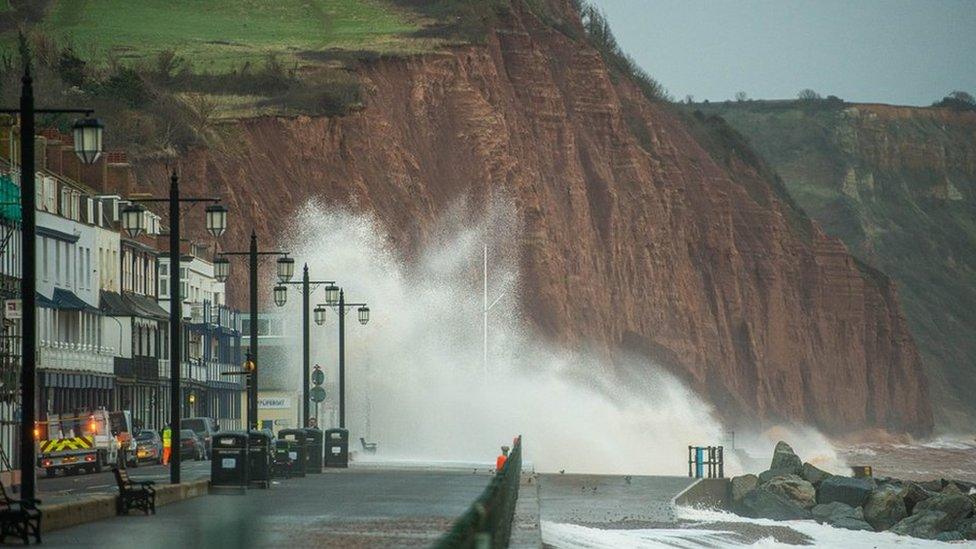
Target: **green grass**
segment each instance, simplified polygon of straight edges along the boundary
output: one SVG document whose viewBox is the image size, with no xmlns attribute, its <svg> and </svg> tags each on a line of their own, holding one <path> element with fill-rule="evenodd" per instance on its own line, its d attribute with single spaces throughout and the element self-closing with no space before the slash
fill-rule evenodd
<svg viewBox="0 0 976 549">
<path fill-rule="evenodd" d="M 114 55 L 122 61 L 152 59 L 162 50 L 172 50 L 191 61 L 195 71 L 219 71 L 264 59 L 270 54 L 280 55 L 284 59 L 298 59 L 301 53 L 335 49 L 375 51 L 381 53 L 408 53 L 422 49 L 427 45 L 408 36 L 421 27 L 421 22 L 408 11 L 379 0 L 59 0 L 52 6 L 40 28 L 44 33 L 60 42 L 69 41 L 81 57 L 98 62 Z"/>
</svg>

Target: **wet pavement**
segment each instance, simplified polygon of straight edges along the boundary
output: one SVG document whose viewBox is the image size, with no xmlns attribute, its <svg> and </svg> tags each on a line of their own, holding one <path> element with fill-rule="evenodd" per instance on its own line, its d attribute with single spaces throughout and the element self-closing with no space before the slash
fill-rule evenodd
<svg viewBox="0 0 976 549">
<path fill-rule="evenodd" d="M 201 497 L 160 507 L 156 516 L 129 515 L 91 523 L 46 534 L 45 545 L 55 547 L 269 547 L 426 547 L 436 541 L 481 493 L 491 478 L 487 472 L 469 469 L 449 471 L 441 470 L 391 469 L 372 467 L 328 471 L 322 474 L 278 481 L 268 490 L 251 489 L 243 493 L 233 491 Z"/>
<path fill-rule="evenodd" d="M 671 503 L 672 499 L 695 481 L 686 477 L 644 476 L 566 475 L 544 474 L 539 479 L 540 518 L 544 521 L 592 526 L 605 525 L 616 528 L 631 523 L 640 523 L 646 525 L 669 525 L 676 521 Z"/>
</svg>

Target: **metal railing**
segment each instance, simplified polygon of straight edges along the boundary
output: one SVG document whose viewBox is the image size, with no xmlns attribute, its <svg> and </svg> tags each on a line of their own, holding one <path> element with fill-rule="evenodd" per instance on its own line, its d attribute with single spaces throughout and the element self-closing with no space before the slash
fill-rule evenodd
<svg viewBox="0 0 976 549">
<path fill-rule="evenodd" d="M 485 490 L 474 503 L 454 524 L 451 530 L 440 539 L 436 545 L 437 549 L 474 548 L 503 548 L 508 546 L 518 496 L 522 466 L 521 435 L 516 440 L 513 448 L 501 471 L 497 472 Z"/>
<path fill-rule="evenodd" d="M 41 341 L 39 348 L 39 367 L 49 369 L 78 370 L 95 372 L 114 375 L 114 348 L 87 344 Z"/>
</svg>

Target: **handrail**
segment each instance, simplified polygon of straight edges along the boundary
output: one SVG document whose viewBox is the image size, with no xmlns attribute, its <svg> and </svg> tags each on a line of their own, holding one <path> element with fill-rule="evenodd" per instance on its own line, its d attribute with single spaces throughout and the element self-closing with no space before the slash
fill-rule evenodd
<svg viewBox="0 0 976 549">
<path fill-rule="evenodd" d="M 452 529 L 439 540 L 435 547 L 439 549 L 480 548 L 488 547 L 503 548 L 508 546 L 518 495 L 522 467 L 521 436 L 516 438 L 513 449 L 501 470 L 497 472 L 485 490 L 465 513 L 455 521 Z"/>
</svg>

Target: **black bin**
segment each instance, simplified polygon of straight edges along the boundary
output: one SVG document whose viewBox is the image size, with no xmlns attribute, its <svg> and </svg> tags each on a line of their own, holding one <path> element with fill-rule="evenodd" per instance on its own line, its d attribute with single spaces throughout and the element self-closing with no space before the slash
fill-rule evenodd
<svg viewBox="0 0 976 549">
<path fill-rule="evenodd" d="M 258 483 L 264 488 L 268 488 L 270 484 L 272 469 L 272 464 L 274 460 L 274 451 L 272 446 L 273 436 L 269 430 L 250 430 L 249 435 L 248 460 L 248 474 L 250 483 Z"/>
<path fill-rule="evenodd" d="M 349 459 L 349 434 L 347 429 L 336 428 L 325 431 L 325 467 L 330 468 L 347 468 Z"/>
<path fill-rule="evenodd" d="M 306 455 L 307 451 L 306 444 L 306 438 L 304 429 L 282 429 L 278 434 L 278 439 L 287 441 L 291 443 L 288 452 L 288 456 L 291 461 L 291 476 L 305 476 Z"/>
<path fill-rule="evenodd" d="M 284 478 L 288 478 L 292 476 L 293 461 L 289 456 L 295 453 L 294 447 L 298 444 L 293 441 L 278 439 L 274 440 L 274 455 L 272 471 L 273 477 Z"/>
<path fill-rule="evenodd" d="M 243 432 L 232 431 L 215 434 L 212 439 L 211 486 L 239 487 L 246 488 L 248 481 L 248 435 Z"/>
<path fill-rule="evenodd" d="M 323 466 L 323 432 L 317 428 L 305 428 L 306 442 L 306 465 L 305 467 L 306 473 L 321 473 Z"/>
</svg>

